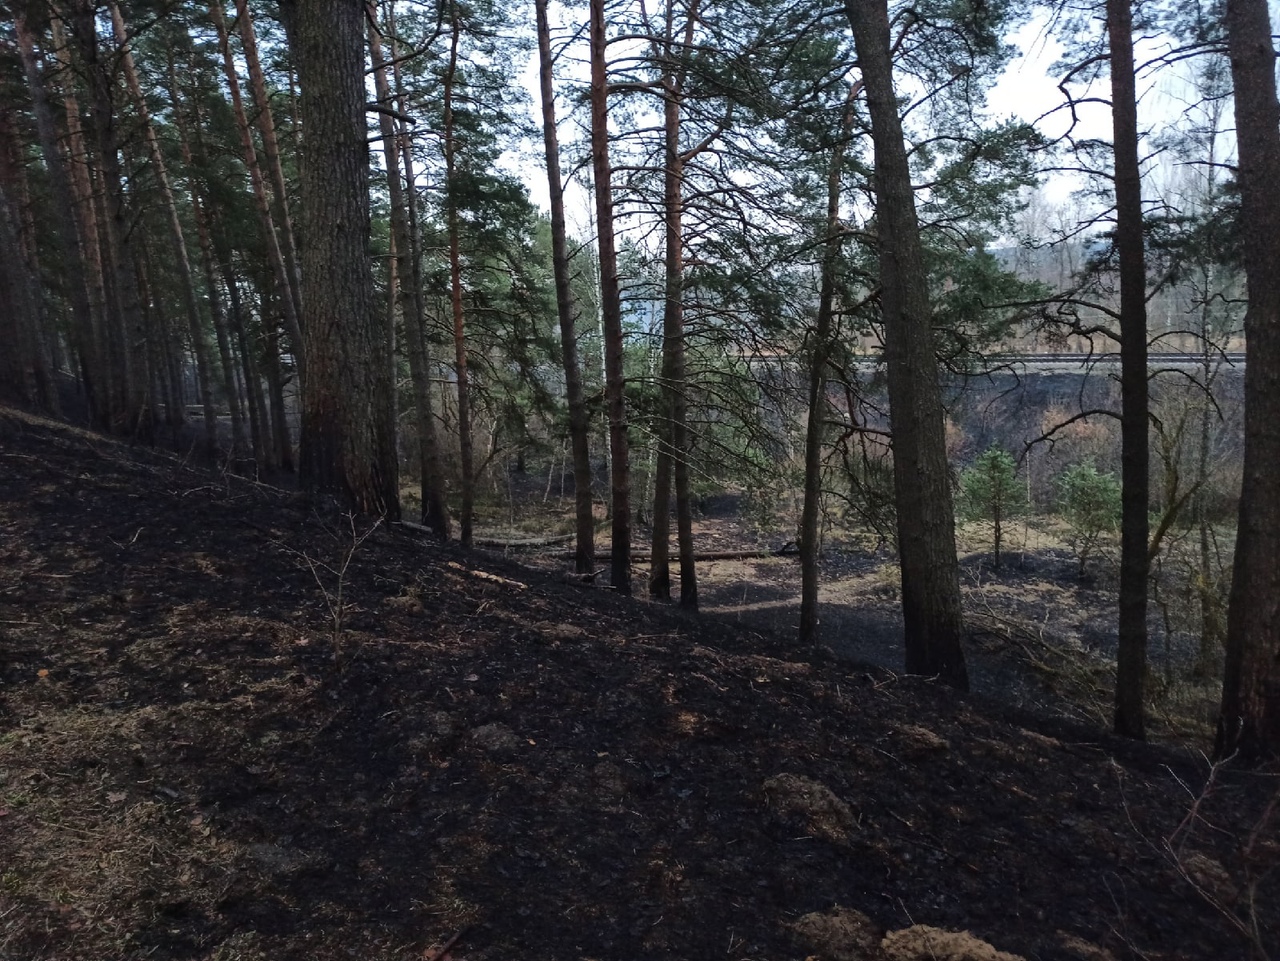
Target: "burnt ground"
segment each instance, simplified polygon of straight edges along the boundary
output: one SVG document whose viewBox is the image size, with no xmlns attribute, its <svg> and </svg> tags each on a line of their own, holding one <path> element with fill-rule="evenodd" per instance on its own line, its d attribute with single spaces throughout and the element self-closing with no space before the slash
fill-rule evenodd
<svg viewBox="0 0 1280 961">
<path fill-rule="evenodd" d="M 1090 726 L 1023 712 L 875 667 L 797 651 L 786 637 L 723 615 L 698 618 L 610 595 L 504 559 L 431 544 L 407 529 L 355 522 L 275 488 L 189 469 L 177 460 L 0 410 L 0 959 L 422 959 L 457 934 L 453 959 L 824 959 L 1007 957 L 946 952 L 940 940 L 908 956 L 898 935 L 879 943 L 880 930 L 920 925 L 972 933 L 1004 952 L 1033 959 L 1233 959 L 1280 947 L 1280 818 L 1275 774 L 1216 771 L 1190 751 L 1118 742 Z"/>
</svg>

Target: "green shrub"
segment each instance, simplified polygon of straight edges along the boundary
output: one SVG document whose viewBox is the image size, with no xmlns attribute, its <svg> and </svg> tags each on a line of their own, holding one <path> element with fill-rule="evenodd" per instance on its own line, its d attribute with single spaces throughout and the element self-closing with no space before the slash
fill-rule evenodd
<svg viewBox="0 0 1280 961">
<path fill-rule="evenodd" d="M 1016 461 L 1010 453 L 993 444 L 960 474 L 957 507 L 962 519 L 990 522 L 995 566 L 1000 567 L 1005 525 L 1010 519 L 1023 515 L 1027 509 L 1027 493 L 1024 485 L 1019 481 Z"/>
<path fill-rule="evenodd" d="M 1118 528 L 1121 516 L 1121 486 L 1116 474 L 1099 472 L 1092 464 L 1078 464 L 1064 471 L 1057 479 L 1059 512 L 1072 530 L 1071 544 L 1079 559 L 1080 573 L 1084 573 L 1087 562 L 1094 553 L 1104 535 L 1114 533 Z"/>
</svg>

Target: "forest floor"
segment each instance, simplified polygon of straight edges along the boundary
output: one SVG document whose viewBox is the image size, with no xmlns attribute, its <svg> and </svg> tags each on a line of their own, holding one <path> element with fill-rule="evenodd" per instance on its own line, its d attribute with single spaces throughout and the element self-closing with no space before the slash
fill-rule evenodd
<svg viewBox="0 0 1280 961">
<path fill-rule="evenodd" d="M 968 633 L 965 642 L 971 689 L 977 696 L 1040 714 L 1106 728 L 1113 714 L 1118 592 L 1118 545 L 1104 540 L 1083 568 L 1060 521 L 1044 516 L 1007 523 L 1000 564 L 994 562 L 990 525 L 977 522 L 959 527 L 962 601 Z M 693 519 L 700 611 L 737 625 L 794 636 L 799 626 L 800 564 L 793 537 L 796 524 L 758 526 L 731 496 L 720 496 Z M 905 660 L 898 569 L 894 552 L 868 532 L 831 526 L 820 561 L 819 604 L 821 643 L 839 658 L 899 671 Z M 1192 630 L 1168 630 L 1154 602 L 1149 616 L 1149 738 L 1202 751 L 1211 749 L 1221 690 L 1221 663 L 1210 663 L 1204 677 L 1197 670 L 1198 642 Z M 572 528 L 572 506 L 526 491 L 517 520 L 493 510 L 490 533 L 511 544 L 528 543 L 530 533 L 545 535 Z M 505 555 L 548 571 L 562 571 L 572 554 L 558 540 L 556 544 L 506 548 Z M 1165 590 L 1181 604 L 1173 616 L 1198 628 L 1193 591 L 1174 583 Z M 632 563 L 638 592 L 645 592 L 649 567 L 645 560 Z M 650 530 L 640 526 L 632 532 L 639 555 L 649 550 Z M 681 593 L 674 540 L 670 554 L 674 599 Z M 607 547 L 608 525 L 602 521 L 597 538 Z"/>
<path fill-rule="evenodd" d="M 1189 749 L 1119 742 L 1089 723 L 953 691 L 867 663 L 796 650 L 791 638 L 726 611 L 692 618 L 498 557 L 428 543 L 409 529 L 349 519 L 273 487 L 191 469 L 176 459 L 0 409 L 0 958 L 45 961 L 128 959 L 437 959 L 797 959 L 891 961 L 926 959 L 1241 959 L 1280 949 L 1280 789 L 1275 772 L 1216 771 Z"/>
</svg>

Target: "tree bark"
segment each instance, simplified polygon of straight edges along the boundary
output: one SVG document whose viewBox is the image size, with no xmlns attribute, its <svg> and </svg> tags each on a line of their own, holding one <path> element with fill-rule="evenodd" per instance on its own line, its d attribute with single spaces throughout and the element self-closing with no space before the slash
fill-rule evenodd
<svg viewBox="0 0 1280 961">
<path fill-rule="evenodd" d="M 1144 737 L 1144 687 L 1146 670 L 1149 503 L 1148 375 L 1147 362 L 1146 282 L 1131 8 L 1129 0 L 1107 0 L 1115 170 L 1116 240 L 1119 255 L 1120 311 L 1122 479 L 1121 557 L 1117 670 L 1114 729 L 1118 735 L 1140 739 Z"/>
<path fill-rule="evenodd" d="M 176 451 L 178 445 L 178 428 L 185 423 L 185 406 L 183 394 L 181 352 L 174 340 L 170 323 L 162 304 L 152 297 L 151 288 L 152 260 L 147 237 L 141 235 L 133 248 L 134 261 L 129 265 L 137 284 L 148 375 L 148 397 L 152 423 L 169 426 L 171 440 Z M 137 159 L 129 150 L 126 154 L 126 168 L 133 170 L 141 169 Z M 165 409 L 163 419 L 158 415 L 161 403 Z"/>
<path fill-rule="evenodd" d="M 1243 255 L 1248 294 L 1245 328 L 1248 353 L 1245 375 L 1245 447 L 1238 529 L 1228 613 L 1226 663 L 1216 749 L 1220 758 L 1236 753 L 1249 762 L 1280 756 L 1280 389 L 1280 228 L 1280 106 L 1277 95 L 1271 21 L 1266 0 L 1228 0 L 1225 19 L 1234 88 Z"/>
<path fill-rule="evenodd" d="M 109 286 L 102 256 L 103 240 L 101 198 L 92 181 L 93 164 L 81 121 L 70 47 L 66 40 L 61 17 L 55 13 L 50 19 L 50 27 L 63 78 L 60 84 L 67 137 L 70 182 L 74 191 L 76 224 L 79 234 L 91 314 L 93 346 L 99 371 L 99 395 L 102 400 L 101 416 L 97 424 L 100 429 L 109 429 L 111 398 L 117 394 L 117 388 L 112 379 L 116 374 L 110 362 L 110 316 L 107 291 Z"/>
<path fill-rule="evenodd" d="M 832 331 L 836 294 L 836 274 L 840 257 L 841 239 L 839 218 L 842 172 L 846 145 L 852 134 L 856 98 L 861 90 L 861 84 L 855 83 L 850 88 L 837 140 L 833 144 L 828 168 L 826 226 L 821 267 L 819 301 L 814 333 L 808 397 L 808 420 L 806 426 L 804 493 L 799 538 L 802 583 L 798 641 L 803 645 L 816 645 L 820 638 L 820 622 L 818 610 L 820 531 L 822 491 L 822 447 L 826 409 L 826 370 L 832 346 Z"/>
<path fill-rule="evenodd" d="M 244 162 L 248 171 L 255 204 L 262 227 L 268 256 L 284 316 L 286 329 L 293 349 L 292 354 L 300 380 L 306 381 L 306 356 L 300 317 L 276 225 L 245 109 L 235 62 L 227 29 L 221 0 L 210 0 L 209 9 L 216 30 L 233 111 L 241 141 Z"/>
<path fill-rule="evenodd" d="M 4 291 L 0 301 L 10 305 L 7 318 L 0 310 L 0 326 L 7 324 L 8 332 L 0 341 L 9 345 L 9 349 L 0 353 L 0 391 L 9 391 L 11 397 L 23 405 L 56 414 L 60 408 L 51 343 L 57 338 L 51 327 L 39 281 L 40 272 L 28 186 L 22 163 L 13 109 L 0 104 L 0 288 Z"/>
<path fill-rule="evenodd" d="M 149 440 L 154 427 L 148 394 L 149 372 L 145 323 L 135 269 L 136 258 L 120 163 L 111 68 L 102 55 L 95 20 L 96 9 L 92 0 L 76 0 L 72 7 L 71 32 L 90 94 L 90 109 L 100 174 L 99 195 L 104 209 L 102 245 L 106 274 L 110 275 L 109 306 L 113 319 L 106 338 L 112 368 L 115 393 L 111 430 Z"/>
<path fill-rule="evenodd" d="M 439 447 L 430 378 L 431 365 L 423 304 L 422 244 L 417 202 L 417 187 L 410 133 L 406 129 L 399 141 L 399 154 L 403 164 L 406 208 L 409 228 L 408 271 L 401 284 L 408 293 L 405 318 L 406 344 L 418 418 L 422 476 L 422 523 L 443 540 L 449 540 L 451 526 L 444 479 L 440 464 Z M 392 66 L 398 109 L 401 115 L 407 116 L 408 102 L 401 72 L 395 35 L 395 0 L 388 0 L 388 28 L 392 36 Z"/>
<path fill-rule="evenodd" d="M 604 0 L 590 0 L 590 72 L 591 135 L 601 290 L 601 306 L 605 356 L 606 400 L 608 411 L 612 510 L 611 583 L 615 591 L 628 596 L 632 591 L 630 562 L 631 546 L 631 522 L 629 452 L 624 390 L 624 342 L 614 229 L 607 103 L 607 75 Z"/>
<path fill-rule="evenodd" d="M 176 65 L 170 47 L 168 62 L 168 94 L 173 107 L 174 124 L 178 134 L 183 159 L 188 171 L 188 192 L 196 228 L 202 267 L 222 373 L 222 387 L 228 403 L 232 432 L 230 460 L 242 457 L 246 449 L 244 411 L 235 375 L 235 367 L 225 313 L 216 276 L 209 220 L 194 171 L 191 129 L 184 114 L 184 107 L 190 107 L 190 100 L 184 104 L 177 79 Z M 200 130 L 202 126 L 201 110 L 195 107 L 195 140 L 203 153 Z"/>
<path fill-rule="evenodd" d="M 66 291 L 71 310 L 71 343 L 77 358 L 92 424 L 99 429 L 108 428 L 110 396 L 109 378 L 103 367 L 99 343 L 99 327 L 90 293 L 90 267 L 85 260 L 98 249 L 96 236 L 88 237 L 80 216 L 90 195 L 77 184 L 58 145 L 60 139 L 49 102 L 47 87 L 35 51 L 34 41 L 26 20 L 19 9 L 14 17 L 18 50 L 31 94 L 32 108 L 46 172 L 51 184 L 54 230 L 66 276 Z M 83 137 L 68 135 L 68 146 L 74 156 L 84 157 Z M 79 120 L 77 107 L 75 118 L 77 134 Z"/>
<path fill-rule="evenodd" d="M 264 352 L 264 372 L 269 403 L 270 430 L 278 460 L 278 465 L 282 470 L 291 472 L 295 469 L 292 439 L 284 393 L 285 381 L 280 361 L 281 351 L 279 343 L 280 333 L 277 328 L 263 332 Z M 268 312 L 266 307 L 271 301 L 269 291 L 262 289 L 260 295 L 260 300 L 263 305 L 264 324 Z"/>
<path fill-rule="evenodd" d="M 415 288 L 414 249 L 404 185 L 400 168 L 400 138 L 395 128 L 395 119 L 387 112 L 378 114 L 388 181 L 393 247 L 394 299 L 402 318 L 415 400 L 415 421 L 418 439 L 418 456 L 422 508 L 421 515 L 423 525 L 437 537 L 447 541 L 449 534 L 448 513 L 438 483 L 438 470 L 435 465 L 434 425 L 428 382 L 425 371 L 420 294 Z M 393 101 L 380 37 L 376 25 L 375 6 L 369 3 L 369 41 L 378 102 L 389 106 Z"/>
<path fill-rule="evenodd" d="M 288 284 L 293 299 L 295 315 L 301 316 L 300 275 L 293 229 L 275 125 L 257 46 L 255 29 L 247 0 L 235 0 L 237 24 L 249 77 L 263 149 L 263 158 L 275 201 L 274 222 L 279 232 L 279 242 L 285 265 Z"/>
<path fill-rule="evenodd" d="M 301 185 L 303 302 L 307 375 L 303 382 L 303 413 L 300 481 L 311 492 L 338 494 L 357 512 L 399 520 L 398 469 L 389 366 L 385 362 L 385 333 L 375 301 L 369 246 L 370 226 L 364 78 L 364 0 L 290 0 L 283 6 L 294 20 L 291 40 L 300 82 L 304 164 Z"/>
<path fill-rule="evenodd" d="M 589 422 L 577 349 L 576 308 L 573 298 L 564 204 L 564 189 L 561 175 L 553 82 L 554 78 L 547 7 L 547 0 L 535 0 L 540 72 L 540 89 L 550 205 L 553 268 L 568 411 L 575 491 L 575 572 L 582 574 L 591 573 L 594 567 L 594 519 L 589 440 Z"/>
<path fill-rule="evenodd" d="M 845 0 L 846 13 L 853 31 L 870 115 L 874 148 L 877 239 L 880 268 L 880 300 L 883 323 L 893 445 L 895 493 L 907 670 L 912 674 L 935 675 L 957 688 L 968 689 L 968 678 L 961 646 L 962 620 L 954 526 L 954 511 L 932 325 L 932 313 L 907 155 L 893 82 L 887 0 Z"/>
<path fill-rule="evenodd" d="M 108 5 L 121 64 L 147 148 L 148 156 L 161 197 L 173 246 L 172 254 L 182 288 L 190 338 L 195 360 L 198 388 L 203 415 L 206 453 L 212 462 L 217 456 L 219 447 L 215 406 L 212 398 L 210 361 L 199 304 L 199 298 L 175 198 L 169 179 L 167 168 L 128 42 L 126 27 L 117 2 L 110 0 Z"/>
<path fill-rule="evenodd" d="M 227 292 L 231 325 L 239 350 L 243 376 L 251 439 L 255 463 L 262 470 L 272 470 L 279 466 L 274 450 L 268 425 L 268 412 L 258 368 L 258 363 L 245 320 L 238 282 L 229 257 L 220 257 L 220 269 Z"/>
<path fill-rule="evenodd" d="M 460 541 L 463 547 L 472 547 L 474 512 L 474 448 L 470 404 L 470 389 L 462 282 L 456 167 L 457 150 L 453 101 L 457 67 L 460 30 L 456 8 L 452 8 L 449 61 L 443 77 L 443 142 L 446 171 L 445 189 L 450 277 L 450 298 L 454 347 L 460 462 Z"/>
<path fill-rule="evenodd" d="M 41 346 L 41 328 L 44 322 L 40 293 L 31 274 L 21 245 L 18 213 L 8 196 L 7 184 L 0 179 L 0 302 L 7 306 L 0 314 L 0 341 L 6 346 L 0 353 L 0 396 L 21 406 L 57 412 L 57 396 L 50 363 Z"/>
<path fill-rule="evenodd" d="M 698 602 L 695 556 L 692 535 L 692 508 L 689 487 L 687 400 L 685 382 L 683 190 L 685 156 L 680 141 L 685 69 L 676 65 L 677 57 L 673 3 L 668 3 L 661 55 L 664 120 L 664 192 L 663 207 L 665 242 L 664 262 L 663 342 L 661 380 L 663 422 L 660 427 L 654 501 L 650 595 L 668 601 L 671 587 L 669 555 L 670 502 L 674 480 L 681 582 L 680 607 L 696 611 Z M 686 13 L 683 50 L 691 49 L 697 15 L 696 0 Z"/>
</svg>

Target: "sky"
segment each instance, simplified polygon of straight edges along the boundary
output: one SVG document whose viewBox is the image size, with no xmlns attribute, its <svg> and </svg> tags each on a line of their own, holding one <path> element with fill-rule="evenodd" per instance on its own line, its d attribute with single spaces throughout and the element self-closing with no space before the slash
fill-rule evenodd
<svg viewBox="0 0 1280 961">
<path fill-rule="evenodd" d="M 1019 51 L 989 93 L 989 114 L 996 119 L 1015 118 L 1037 124 L 1050 139 L 1064 134 L 1069 119 L 1066 110 L 1043 116 L 1064 99 L 1051 72 L 1063 49 L 1047 28 L 1044 16 L 1027 22 L 1008 39 Z M 1157 76 L 1139 76 L 1140 122 L 1152 130 L 1165 130 L 1186 124 L 1187 104 L 1195 99 L 1187 81 L 1189 66 L 1183 63 L 1180 70 L 1161 70 Z M 1106 104 L 1088 104 L 1078 107 L 1079 125 L 1074 132 L 1078 138 L 1111 139 L 1111 117 Z M 1052 206 L 1073 205 L 1072 194 L 1082 186 L 1081 177 L 1059 173 L 1047 177 L 1039 191 L 1044 202 Z M 590 232 L 587 192 L 571 184 L 567 201 L 571 232 L 582 235 Z M 519 165 L 534 202 L 546 211 L 549 201 L 542 163 L 530 164 L 527 159 Z M 531 96 L 530 106 L 540 131 L 541 123 L 536 51 L 521 76 Z M 1139 62 L 1170 46 L 1168 38 L 1139 38 L 1137 56 Z M 1156 157 L 1148 164 L 1157 181 L 1167 180 L 1175 174 L 1167 167 L 1170 162 Z M 562 149 L 572 136 L 562 111 L 560 118 Z M 1105 77 L 1094 94 L 1104 98 L 1110 95 Z M 541 142 L 539 138 L 531 157 L 541 158 Z M 564 9 L 553 3 L 553 30 L 556 15 Z M 1232 149 L 1230 134 L 1224 138 L 1224 150 Z M 1231 123 L 1229 109 L 1225 123 Z"/>
</svg>

